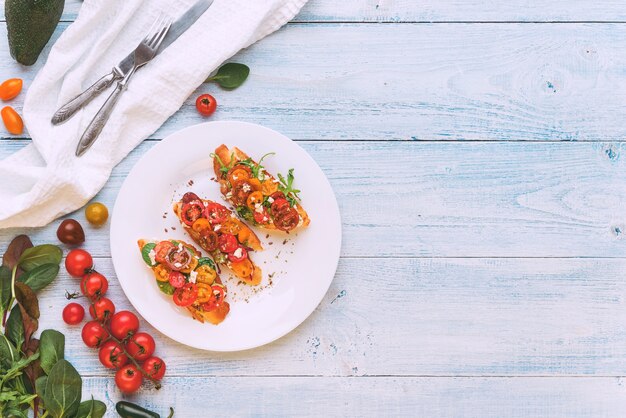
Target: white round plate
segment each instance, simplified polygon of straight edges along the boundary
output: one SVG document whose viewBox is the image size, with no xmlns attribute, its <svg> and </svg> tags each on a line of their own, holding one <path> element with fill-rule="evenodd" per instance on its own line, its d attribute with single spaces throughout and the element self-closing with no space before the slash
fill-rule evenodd
<svg viewBox="0 0 626 418">
<path fill-rule="evenodd" d="M 112 216 L 110 241 L 113 264 L 122 288 L 135 309 L 154 327 L 174 340 L 192 347 L 215 351 L 237 351 L 261 346 L 277 339 L 294 329 L 310 315 L 321 301 L 328 289 L 336 271 L 341 248 L 341 223 L 337 202 L 328 180 L 313 159 L 297 144 L 281 134 L 259 125 L 239 122 L 211 122 L 190 127 L 175 133 L 153 146 L 136 164 L 121 187 Z M 308 228 L 288 235 L 255 229 L 264 246 L 265 251 L 252 253 L 252 258 L 263 270 L 264 281 L 256 288 L 240 283 L 224 267 L 221 276 L 227 286 L 231 310 L 225 320 L 217 326 L 193 320 L 188 311 L 175 305 L 170 297 L 159 291 L 151 271 L 143 261 L 137 243 L 137 239 L 157 240 L 175 238 L 194 243 L 184 232 L 172 210 L 172 204 L 187 191 L 193 191 L 201 197 L 222 202 L 218 184 L 211 180 L 214 176 L 210 155 L 222 142 L 230 147 L 237 146 L 257 161 L 269 151 L 277 154 L 266 158 L 263 164 L 271 174 L 286 173 L 291 168 L 295 169 L 295 187 L 301 190 L 302 204 L 312 220 Z"/>
</svg>

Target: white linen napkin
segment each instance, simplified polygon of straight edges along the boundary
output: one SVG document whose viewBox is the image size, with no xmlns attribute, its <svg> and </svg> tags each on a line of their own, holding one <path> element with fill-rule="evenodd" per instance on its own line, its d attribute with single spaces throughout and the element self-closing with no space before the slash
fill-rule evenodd
<svg viewBox="0 0 626 418">
<path fill-rule="evenodd" d="M 34 142 L 0 162 L 0 228 L 41 226 L 84 205 L 104 186 L 113 168 L 134 148 L 180 108 L 184 101 L 219 65 L 239 51 L 278 29 L 296 15 L 307 0 L 216 0 L 194 25 L 134 76 L 97 141 L 82 157 L 75 157 L 75 148 L 82 133 L 110 92 L 106 92 L 64 124 L 55 127 L 49 122 L 56 109 L 107 73 L 145 37 L 155 19 L 163 12 L 175 20 L 196 0 L 85 0 L 76 21 L 68 27 L 53 47 L 46 63 L 28 89 L 23 111 L 24 121 Z"/>
</svg>

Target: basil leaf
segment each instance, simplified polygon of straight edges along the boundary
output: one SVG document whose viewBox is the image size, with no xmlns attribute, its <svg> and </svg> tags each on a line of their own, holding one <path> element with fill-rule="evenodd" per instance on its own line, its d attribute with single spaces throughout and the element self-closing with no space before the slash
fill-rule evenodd
<svg viewBox="0 0 626 418">
<path fill-rule="evenodd" d="M 237 206 L 236 209 L 237 214 L 243 219 L 254 223 L 254 216 L 251 210 L 251 209 L 246 206 Z"/>
<path fill-rule="evenodd" d="M 175 289 L 169 282 L 165 282 L 157 281 L 157 284 L 160 290 L 164 293 L 168 295 L 173 295 Z"/>
<path fill-rule="evenodd" d="M 247 78 L 250 72 L 250 68 L 244 64 L 236 63 L 227 63 L 222 66 L 214 76 L 208 78 L 205 82 L 215 82 L 223 88 L 228 90 L 232 90 L 237 88 L 243 84 Z"/>
<path fill-rule="evenodd" d="M 50 372 L 47 379 L 43 401 L 46 409 L 54 418 L 72 418 L 75 416 L 79 406 L 82 393 L 82 379 L 76 370 L 67 360 L 61 359 L 54 366 Z"/>
<path fill-rule="evenodd" d="M 210 266 L 213 270 L 217 270 L 216 269 L 215 265 L 212 259 L 207 257 L 203 257 L 198 259 L 198 266 L 206 265 Z"/>
<path fill-rule="evenodd" d="M 151 267 L 155 265 L 157 263 L 153 264 L 150 258 L 150 252 L 156 247 L 156 243 L 148 243 L 143 246 L 141 250 L 143 260 L 145 261 L 147 265 Z"/>
<path fill-rule="evenodd" d="M 62 250 L 57 246 L 49 244 L 43 244 L 31 248 L 27 248 L 22 254 L 18 262 L 19 266 L 25 271 L 29 271 L 35 269 L 35 268 L 45 264 L 60 264 L 63 254 Z"/>
<path fill-rule="evenodd" d="M 15 360 L 17 355 L 17 351 L 10 341 L 7 338 L 4 334 L 0 333 L 0 364 L 6 371 L 10 368 Z"/>
<path fill-rule="evenodd" d="M 6 323 L 5 332 L 6 332 L 6 336 L 16 348 L 19 352 L 25 340 L 25 334 L 22 316 L 21 311 L 19 305 L 15 305 L 11 311 L 11 312 Z"/>
<path fill-rule="evenodd" d="M 58 361 L 64 358 L 64 354 L 65 336 L 56 330 L 48 329 L 42 332 L 40 338 L 40 344 L 39 346 L 41 366 L 44 371 L 49 374 Z"/>
<path fill-rule="evenodd" d="M 78 411 L 75 418 L 101 418 L 105 415 L 106 411 L 106 405 L 102 402 L 98 400 L 94 400 L 92 395 L 91 400 L 83 401 L 79 406 Z"/>
<path fill-rule="evenodd" d="M 42 399 L 44 398 L 45 390 L 47 383 L 47 376 L 43 375 L 36 379 L 35 384 L 35 391 L 38 396 Z"/>
<path fill-rule="evenodd" d="M 2 314 L 9 309 L 8 305 L 10 301 L 11 297 L 11 278 L 12 274 L 11 269 L 4 265 L 0 266 L 0 314 Z"/>
<path fill-rule="evenodd" d="M 28 236 L 24 235 L 19 235 L 12 240 L 3 256 L 2 260 L 4 266 L 9 267 L 7 268 L 12 269 L 17 265 L 20 258 L 25 250 L 34 246 Z"/>
<path fill-rule="evenodd" d="M 23 275 L 17 280 L 26 284 L 34 291 L 38 291 L 44 288 L 56 278 L 59 272 L 60 268 L 58 264 L 48 263 L 47 264 L 43 264 L 23 274 Z"/>
</svg>

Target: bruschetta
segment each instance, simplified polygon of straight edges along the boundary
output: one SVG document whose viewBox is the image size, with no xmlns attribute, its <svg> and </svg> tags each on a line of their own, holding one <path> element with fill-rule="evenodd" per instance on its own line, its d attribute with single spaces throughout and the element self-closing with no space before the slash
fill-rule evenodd
<svg viewBox="0 0 626 418">
<path fill-rule="evenodd" d="M 230 309 L 229 303 L 225 301 L 227 291 L 218 274 L 213 260 L 207 257 L 202 257 L 197 249 L 191 245 L 180 240 L 171 239 L 160 241 L 148 241 L 141 238 L 138 243 L 143 260 L 153 272 L 158 288 L 164 293 L 172 297 L 175 304 L 188 310 L 193 318 L 203 323 L 207 322 L 217 325 L 224 320 Z"/>
<path fill-rule="evenodd" d="M 262 277 L 262 270 L 251 260 L 249 252 L 262 250 L 263 248 L 258 237 L 247 225 L 237 218 L 233 212 L 219 203 L 202 199 L 192 192 L 187 192 L 180 201 L 175 203 L 173 209 L 185 230 L 199 246 L 210 254 L 217 263 L 230 269 L 237 278 L 250 285 L 257 285 L 261 283 Z"/>
<path fill-rule="evenodd" d="M 230 149 L 222 143 L 212 155 L 214 171 L 220 186 L 220 190 L 226 201 L 234 206 L 238 215 L 243 219 L 258 227 L 270 230 L 280 230 L 288 233 L 297 229 L 307 227 L 310 222 L 309 216 L 300 203 L 299 192 L 293 185 L 294 179 L 293 169 L 289 170 L 286 178 L 279 174 L 277 179 L 262 166 L 263 159 L 270 154 L 266 154 L 257 162 L 236 147 Z"/>
</svg>

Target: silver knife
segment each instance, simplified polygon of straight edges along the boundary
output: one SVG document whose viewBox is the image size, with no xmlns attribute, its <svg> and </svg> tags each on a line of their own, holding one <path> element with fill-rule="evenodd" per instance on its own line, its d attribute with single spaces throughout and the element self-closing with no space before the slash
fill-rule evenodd
<svg viewBox="0 0 626 418">
<path fill-rule="evenodd" d="M 124 76 L 134 65 L 134 50 L 117 65 L 113 68 L 111 72 L 100 79 L 87 89 L 63 106 L 53 115 L 52 124 L 57 125 L 69 119 L 79 110 L 85 106 L 99 94 L 110 87 L 116 81 L 121 80 Z M 172 24 L 159 49 L 158 53 L 166 48 L 195 23 L 200 16 L 210 7 L 214 0 L 199 0 Z"/>
</svg>

